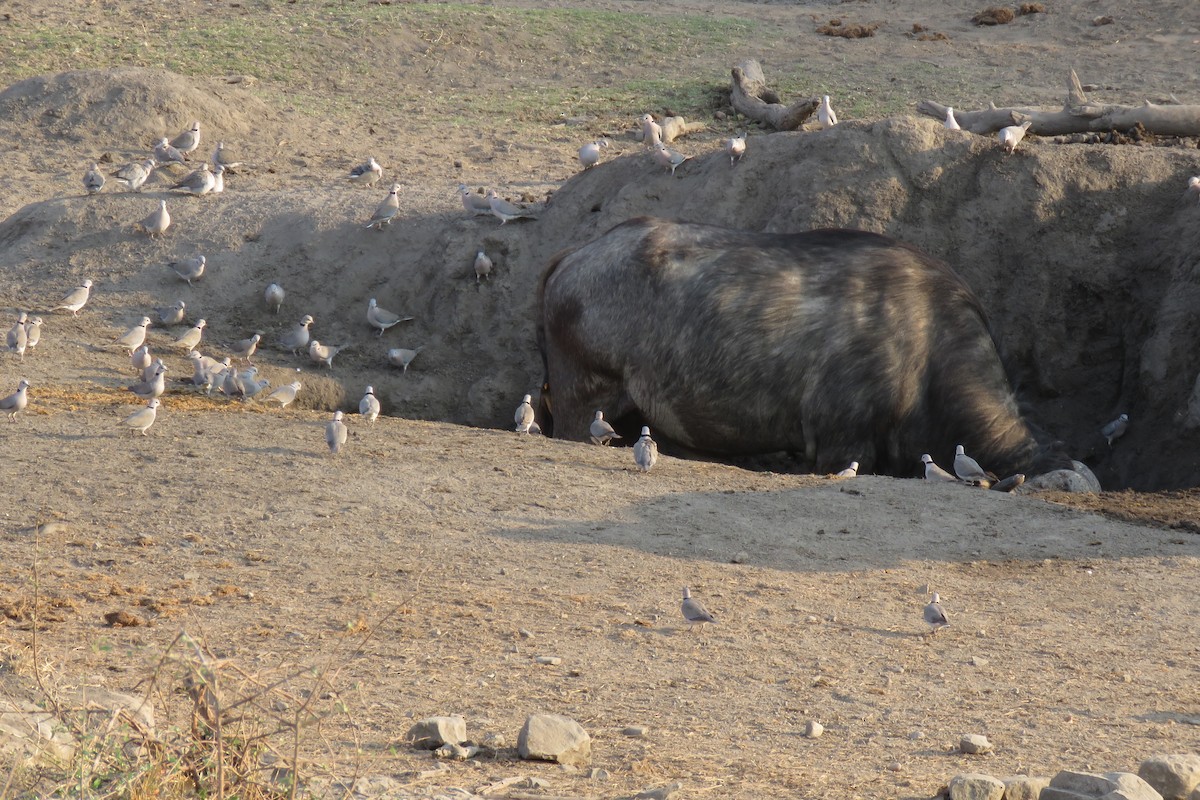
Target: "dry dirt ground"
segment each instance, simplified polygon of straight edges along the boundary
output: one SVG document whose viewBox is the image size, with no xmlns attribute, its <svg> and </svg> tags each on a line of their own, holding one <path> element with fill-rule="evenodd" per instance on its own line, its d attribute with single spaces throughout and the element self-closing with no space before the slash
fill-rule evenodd
<svg viewBox="0 0 1200 800">
<path fill-rule="evenodd" d="M 180 630 L 202 639 L 227 665 L 268 679 L 306 667 L 329 670 L 313 705 L 331 716 L 301 739 L 302 776 L 395 776 L 413 797 L 523 774 L 545 779 L 551 796 L 620 797 L 678 780 L 682 797 L 931 797 L 956 772 L 1051 775 L 1060 769 L 1130 770 L 1151 753 L 1200 750 L 1200 630 L 1194 599 L 1200 501 L 1194 488 L 1159 495 L 1124 492 L 1054 501 L 871 476 L 842 481 L 664 458 L 650 475 L 634 473 L 629 450 L 523 437 L 497 429 L 539 372 L 520 310 L 556 229 L 465 221 L 453 192 L 459 181 L 538 201 L 573 177 L 578 144 L 608 134 L 619 156 L 638 152 L 627 131 L 640 108 L 572 115 L 570 99 L 653 72 L 704 72 L 720 87 L 732 62 L 753 54 L 771 74 L 817 75 L 804 93 L 835 89 L 865 116 L 930 97 L 963 106 L 1060 103 L 1070 66 L 1115 104 L 1170 97 L 1195 104 L 1200 28 L 1193 3 L 1064 2 L 995 30 L 970 25 L 976 4 L 901 1 L 847 3 L 594 3 L 630 18 L 752 20 L 768 33 L 761 49 L 703 49 L 631 29 L 625 60 L 557 27 L 549 42 L 531 5 L 500 3 L 429 14 L 437 23 L 368 27 L 340 21 L 317 38 L 298 29 L 291 77 L 227 84 L 225 70 L 192 76 L 185 59 L 188 38 L 271 14 L 286 31 L 290 6 L 246 3 L 13 3 L 0 24 L 0 44 L 26 55 L 49 48 L 44 31 L 81 31 L 101 44 L 46 58 L 45 71 L 136 66 L 145 97 L 121 96 L 121 76 L 65 80 L 3 107 L 0 170 L 0 310 L 37 309 L 46 320 L 43 343 L 22 362 L 0 358 L 0 390 L 27 376 L 34 386 L 30 411 L 1 426 L 4 536 L 0 537 L 0 692 L 37 698 L 35 674 L 53 694 L 82 684 L 153 695 L 161 731 L 187 728 L 187 698 L 166 669 L 152 691 L 149 676 Z M 181 298 L 210 314 L 216 343 L 285 327 L 256 303 L 263 284 L 278 278 L 292 293 L 282 317 L 313 311 L 323 336 L 356 344 L 328 375 L 275 350 L 257 359 L 275 386 L 299 376 L 311 391 L 288 411 L 202 398 L 175 382 L 148 437 L 126 435 L 128 358 L 105 344 L 145 310 Z M 178 232 L 160 243 L 133 236 L 130 227 L 166 189 L 161 175 L 144 195 L 80 196 L 79 177 L 92 159 L 118 165 L 198 117 L 253 162 L 217 202 L 176 200 Z M 593 763 L 607 778 L 516 760 L 512 750 L 524 716 L 538 710 L 574 716 L 593 735 Z M 463 713 L 473 740 L 504 737 L 495 754 L 434 772 L 428 755 L 401 742 L 414 717 Z M 407 225 L 379 234 L 359 229 L 381 194 L 338 184 L 346 169 L 372 152 L 404 184 Z M 352 407 L 366 382 L 380 386 L 388 414 L 370 427 L 353 417 L 347 451 L 331 459 L 321 438 L 329 407 Z M 358 319 L 371 292 L 419 319 L 379 340 Z M 208 279 L 189 289 L 164 271 L 166 261 L 200 248 L 216 253 Z M 76 319 L 47 309 L 83 276 L 97 280 L 96 300 Z M 720 624 L 689 633 L 677 613 L 682 585 L 706 602 Z M 493 284 L 475 287 L 467 259 L 481 242 L 504 257 Z M 882 25 L 875 38 L 850 41 L 814 33 L 831 18 Z M 928 639 L 920 614 L 929 590 L 940 592 L 953 625 Z M 386 348 L 429 343 L 407 376 L 380 365 Z M 997 750 L 981 758 L 955 752 L 961 733 L 987 733 Z M 735 123 L 717 121 L 690 146 L 715 149 Z M 1162 176 L 1197 163 L 1194 149 L 1155 165 Z M 678 204 L 680 190 L 662 182 L 636 190 Z M 319 684 L 306 672 L 285 684 L 293 700 Z M 534 112 L 512 99 L 528 92 L 555 99 Z M 147 624 L 110 628 L 104 615 L 124 611 Z M 915 22 L 950 38 L 926 43 L 909 35 Z M 444 256 L 418 272 L 402 251 Z M 189 374 L 183 357 L 167 353 L 172 379 Z M 377 21 L 389 6 L 345 4 Z M 613 206 L 635 208 L 646 199 L 628 189 Z M 802 738 L 807 720 L 824 723 L 823 738 Z M 46 788 L 53 779 L 20 771 L 21 782 Z M 151 332 L 160 352 L 179 330 Z M 292 714 L 286 698 L 262 714 Z M 112 56 L 129 40 L 134 57 Z"/>
</svg>

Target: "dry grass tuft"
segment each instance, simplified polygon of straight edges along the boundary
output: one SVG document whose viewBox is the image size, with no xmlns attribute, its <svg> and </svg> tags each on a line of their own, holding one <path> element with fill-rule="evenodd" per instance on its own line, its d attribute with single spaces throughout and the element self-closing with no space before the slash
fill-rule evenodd
<svg viewBox="0 0 1200 800">
<path fill-rule="evenodd" d="M 878 22 L 865 25 L 854 23 L 844 25 L 840 19 L 833 19 L 826 25 L 819 27 L 816 32 L 825 35 L 853 39 L 873 37 L 879 26 Z"/>
<path fill-rule="evenodd" d="M 972 21 L 975 25 L 984 26 L 991 26 L 1011 23 L 1015 18 L 1015 14 L 1012 9 L 1005 7 L 990 7 L 972 16 Z"/>
</svg>

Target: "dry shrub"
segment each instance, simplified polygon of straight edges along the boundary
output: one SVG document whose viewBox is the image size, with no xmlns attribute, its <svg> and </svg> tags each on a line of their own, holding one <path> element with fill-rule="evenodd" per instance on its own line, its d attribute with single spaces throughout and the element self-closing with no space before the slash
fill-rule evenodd
<svg viewBox="0 0 1200 800">
<path fill-rule="evenodd" d="M 912 33 L 915 34 L 926 32 L 928 29 L 927 27 L 918 23 L 913 23 L 912 29 Z"/>
<path fill-rule="evenodd" d="M 972 22 L 977 25 L 998 25 L 1010 23 L 1014 20 L 1015 15 L 1012 9 L 1005 7 L 990 7 L 978 13 L 972 17 Z"/>
<path fill-rule="evenodd" d="M 1041 13 L 1046 13 L 1046 8 L 1042 3 L 1036 2 L 1030 3 L 1023 3 L 1019 6 L 1018 15 L 1027 15 Z"/>
<path fill-rule="evenodd" d="M 879 26 L 876 22 L 869 25 L 856 24 L 840 25 L 834 25 L 833 22 L 841 22 L 837 20 L 817 29 L 817 33 L 850 39 L 855 39 L 873 37 Z"/>
<path fill-rule="evenodd" d="M 945 34 L 941 32 L 936 32 L 932 33 L 923 33 L 915 38 L 919 41 L 950 41 L 950 38 Z"/>
<path fill-rule="evenodd" d="M 1093 19 L 1092 24 L 1094 26 L 1100 26 L 1112 24 L 1114 23 L 1114 18 L 1105 14 L 1104 16 L 1099 16 Z"/>
</svg>

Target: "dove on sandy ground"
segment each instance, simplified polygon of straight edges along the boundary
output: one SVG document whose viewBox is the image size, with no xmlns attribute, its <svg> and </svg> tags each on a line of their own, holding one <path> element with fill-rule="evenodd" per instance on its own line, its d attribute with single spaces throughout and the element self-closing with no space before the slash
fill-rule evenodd
<svg viewBox="0 0 1200 800">
<path fill-rule="evenodd" d="M 600 148 L 609 148 L 609 142 L 602 138 L 584 145 L 578 150 L 578 158 L 585 170 L 595 166 L 600 161 Z"/>
<path fill-rule="evenodd" d="M 649 472 L 656 463 L 658 458 L 658 444 L 653 440 L 648 426 L 642 426 L 641 434 L 633 449 L 634 461 L 642 472 Z"/>
<path fill-rule="evenodd" d="M 312 315 L 305 315 L 295 326 L 281 337 L 279 341 L 279 348 L 289 350 L 295 355 L 300 350 L 306 348 L 310 340 L 310 327 L 314 322 Z"/>
<path fill-rule="evenodd" d="M 271 283 L 266 288 L 264 292 L 264 302 L 268 308 L 271 308 L 273 313 L 278 313 L 285 297 L 285 293 L 282 287 L 276 283 Z"/>
<path fill-rule="evenodd" d="M 592 442 L 598 445 L 606 445 L 613 439 L 618 438 L 622 438 L 603 417 L 603 410 L 597 410 L 589 429 Z"/>
<path fill-rule="evenodd" d="M 639 119 L 639 123 L 641 127 L 642 139 L 643 144 L 650 148 L 654 148 L 663 143 L 662 140 L 662 127 L 656 122 L 651 114 L 645 113 Z"/>
<path fill-rule="evenodd" d="M 206 266 L 206 257 L 202 253 L 191 257 L 169 262 L 168 265 L 177 275 L 181 279 L 186 281 L 190 286 L 194 280 L 197 280 L 203 276 Z"/>
<path fill-rule="evenodd" d="M 166 206 L 166 200 L 160 200 L 158 209 L 157 209 L 139 223 L 140 228 L 148 235 L 155 236 L 164 234 L 171 224 L 171 218 Z"/>
<path fill-rule="evenodd" d="M 204 381 L 202 385 L 205 389 L 206 395 L 211 396 L 213 389 L 222 390 L 225 375 L 233 368 L 230 357 L 226 357 L 220 362 L 215 364 L 205 372 Z"/>
<path fill-rule="evenodd" d="M 245 393 L 244 385 L 241 377 L 236 369 L 230 368 L 224 371 L 220 388 L 221 393 L 228 397 L 244 397 Z"/>
<path fill-rule="evenodd" d="M 139 431 L 146 436 L 149 428 L 154 424 L 156 417 L 156 412 L 160 405 L 160 400 L 156 397 L 151 399 L 146 407 L 129 415 L 123 420 L 123 424 L 132 430 Z"/>
<path fill-rule="evenodd" d="M 279 402 L 281 407 L 285 407 L 294 401 L 302 386 L 301 381 L 296 381 L 280 387 L 271 392 L 266 399 L 267 402 L 274 401 Z"/>
<path fill-rule="evenodd" d="M 156 166 L 156 162 L 152 157 L 141 162 L 134 162 L 124 165 L 110 174 L 129 191 L 140 191 Z"/>
<path fill-rule="evenodd" d="M 1129 418 L 1126 413 L 1122 413 L 1117 418 L 1106 424 L 1101 429 L 1101 433 L 1105 438 L 1110 448 L 1111 448 L 1114 441 L 1125 434 L 1128 428 L 1129 422 Z"/>
<path fill-rule="evenodd" d="M 932 457 L 928 454 L 923 454 L 920 459 L 924 465 L 924 477 L 928 480 L 938 480 L 950 482 L 958 482 L 957 478 L 934 463 Z"/>
<path fill-rule="evenodd" d="M 244 397 L 249 398 L 253 398 L 270 386 L 270 381 L 265 378 L 258 380 L 253 376 L 247 376 L 243 373 L 240 377 L 243 384 Z"/>
<path fill-rule="evenodd" d="M 370 325 L 378 329 L 378 335 L 382 336 L 385 331 L 401 322 L 414 320 L 413 316 L 401 316 L 378 306 L 376 298 L 370 298 L 367 311 L 367 320 Z"/>
<path fill-rule="evenodd" d="M 415 349 L 399 348 L 389 349 L 387 356 L 389 363 L 394 366 L 401 367 L 405 373 L 412 362 L 424 347 L 423 345 Z"/>
<path fill-rule="evenodd" d="M 531 395 L 527 394 L 523 396 L 522 402 L 517 408 L 514 415 L 515 429 L 517 433 L 529 433 L 532 425 L 535 423 L 536 415 L 531 403 Z"/>
<path fill-rule="evenodd" d="M 154 358 L 151 363 L 142 369 L 139 377 L 140 381 L 147 382 L 153 380 L 159 367 L 165 365 L 161 358 Z"/>
<path fill-rule="evenodd" d="M 935 591 L 932 595 L 931 602 L 926 605 L 923 612 L 924 621 L 931 626 L 931 632 L 935 632 L 944 627 L 949 626 L 948 618 L 940 602 L 940 594 Z"/>
<path fill-rule="evenodd" d="M 171 344 L 171 347 L 184 350 L 192 350 L 200 344 L 206 324 L 206 319 L 199 319 L 196 324 Z"/>
<path fill-rule="evenodd" d="M 359 414 L 365 417 L 368 422 L 373 423 L 379 416 L 381 409 L 380 402 L 374 393 L 373 386 L 367 385 L 365 392 L 359 403 Z"/>
<path fill-rule="evenodd" d="M 332 455 L 337 455 L 346 443 L 348 434 L 347 428 L 343 421 L 344 413 L 339 410 L 334 413 L 333 419 L 326 425 L 325 434 L 326 442 Z"/>
<path fill-rule="evenodd" d="M 218 194 L 223 192 L 225 187 L 224 176 L 226 169 L 223 165 L 218 164 L 212 169 L 213 181 L 213 185 L 210 191 L 213 194 Z"/>
<path fill-rule="evenodd" d="M 208 371 L 218 364 L 216 360 L 201 354 L 195 350 L 187 352 L 187 356 L 192 363 L 193 369 L 193 373 L 192 384 L 199 386 L 205 386 L 208 382 Z"/>
<path fill-rule="evenodd" d="M 234 173 L 243 164 L 231 150 L 226 148 L 224 142 L 220 140 L 214 150 L 211 160 L 214 166 L 214 170 L 218 166 L 223 167 L 226 172 Z"/>
<path fill-rule="evenodd" d="M 1028 121 L 1019 125 L 1008 126 L 999 130 L 998 137 L 1000 144 L 1007 153 L 1012 153 L 1025 136 L 1027 131 L 1033 122 Z"/>
<path fill-rule="evenodd" d="M 333 358 L 340 352 L 350 346 L 349 344 L 334 346 L 323 345 L 316 339 L 312 339 L 309 344 L 308 353 L 311 361 L 318 363 L 326 363 L 327 367 L 331 369 Z"/>
<path fill-rule="evenodd" d="M 373 227 L 381 231 L 384 225 L 389 225 L 394 217 L 398 214 L 399 206 L 398 193 L 401 187 L 399 183 L 393 183 L 388 194 L 377 207 L 371 219 L 364 227 L 369 229 Z"/>
<path fill-rule="evenodd" d="M 179 164 L 182 165 L 186 163 L 185 157 L 178 149 L 171 145 L 168 137 L 162 137 L 155 146 L 152 153 L 157 165 Z"/>
<path fill-rule="evenodd" d="M 90 293 L 93 283 L 90 279 L 85 279 L 79 286 L 73 289 L 64 296 L 59 305 L 50 309 L 51 312 L 64 309 L 71 311 L 73 315 L 77 317 L 79 312 L 86 304 L 90 297 Z"/>
<path fill-rule="evenodd" d="M 155 309 L 162 325 L 169 326 L 180 324 L 184 321 L 186 306 L 185 301 L 179 300 L 170 306 L 162 307 L 158 307 Z"/>
<path fill-rule="evenodd" d="M 90 168 L 86 171 L 82 179 L 85 190 L 88 195 L 96 194 L 102 190 L 106 182 L 106 180 L 99 168 L 97 163 L 93 163 Z"/>
<path fill-rule="evenodd" d="M 729 155 L 730 159 L 731 167 L 743 157 L 746 149 L 746 132 L 742 133 L 726 140 L 725 145 L 725 152 Z"/>
<path fill-rule="evenodd" d="M 493 189 L 488 193 L 488 202 L 492 215 L 500 219 L 502 225 L 511 220 L 518 219 L 537 219 L 536 215 L 530 210 L 507 201 L 499 196 L 497 190 Z"/>
<path fill-rule="evenodd" d="M 473 264 L 478 284 L 483 279 L 489 278 L 494 266 L 492 261 L 483 250 L 479 250 L 476 255 Z"/>
<path fill-rule="evenodd" d="M 691 597 L 690 591 L 688 587 L 683 587 L 683 598 L 681 606 L 682 615 L 690 627 L 697 624 L 710 623 L 716 624 L 717 621 L 713 615 L 709 613 L 701 602 Z"/>
<path fill-rule="evenodd" d="M 25 328 L 27 343 L 26 345 L 27 351 L 31 351 L 37 346 L 40 341 L 41 333 L 41 328 L 43 321 L 40 316 L 34 316 L 25 324 Z"/>
<path fill-rule="evenodd" d="M 28 402 L 28 389 L 31 385 L 27 379 L 20 379 L 16 392 L 0 399 L 0 412 L 8 413 L 10 422 L 15 422 L 15 418 L 16 414 L 25 409 Z"/>
<path fill-rule="evenodd" d="M 130 357 L 131 361 L 131 365 L 136 374 L 142 375 L 144 380 L 145 371 L 152 365 L 152 357 L 147 344 L 144 343 L 133 351 Z"/>
<path fill-rule="evenodd" d="M 986 471 L 972 458 L 966 455 L 963 445 L 957 445 L 954 463 L 954 471 L 959 479 L 986 489 L 999 480 L 994 474 Z"/>
<path fill-rule="evenodd" d="M 818 119 L 821 129 L 828 129 L 838 124 L 837 116 L 832 108 L 829 95 L 824 95 L 819 105 L 817 113 Z"/>
<path fill-rule="evenodd" d="M 143 317 L 139 323 L 129 329 L 123 334 L 115 339 L 113 343 L 122 347 L 128 349 L 131 357 L 133 352 L 144 344 L 146 339 L 147 328 L 151 325 L 151 321 L 149 317 Z"/>
<path fill-rule="evenodd" d="M 256 351 L 258 345 L 262 337 L 260 333 L 256 333 L 247 339 L 237 341 L 230 346 L 230 352 L 239 358 L 245 359 L 248 364 L 253 364 L 251 357 Z"/>
<path fill-rule="evenodd" d="M 180 133 L 180 134 L 170 141 L 170 145 L 174 147 L 184 154 L 189 154 L 193 152 L 198 148 L 200 141 L 200 125 L 199 121 L 194 121 L 189 128 Z"/>
<path fill-rule="evenodd" d="M 28 320 L 28 314 L 25 312 L 20 312 L 16 322 L 7 333 L 6 338 L 6 344 L 9 351 L 18 353 L 23 361 L 28 339 L 25 326 Z"/>
<path fill-rule="evenodd" d="M 165 374 L 167 367 L 160 363 L 156 367 L 154 373 L 149 380 L 140 381 L 129 386 L 128 389 L 136 395 L 145 399 L 155 398 L 161 396 L 165 390 Z"/>
<path fill-rule="evenodd" d="M 180 189 L 195 196 L 201 196 L 207 194 L 213 190 L 215 183 L 215 178 L 207 162 L 203 162 L 199 168 L 187 174 L 180 180 L 169 187 L 171 190 Z"/>
<path fill-rule="evenodd" d="M 459 183 L 458 190 L 464 209 L 474 215 L 489 215 L 492 213 L 490 205 L 486 196 L 473 192 L 464 184 Z"/>
<path fill-rule="evenodd" d="M 859 461 L 852 461 L 848 467 L 836 473 L 834 477 L 842 478 L 857 477 L 859 466 Z"/>
<path fill-rule="evenodd" d="M 356 166 L 351 169 L 349 176 L 349 180 L 357 184 L 370 187 L 379 181 L 383 175 L 383 168 L 372 155 L 365 163 Z"/>
<path fill-rule="evenodd" d="M 952 107 L 947 107 L 946 116 L 943 125 L 948 130 L 959 131 L 961 128 L 954 115 L 954 111 Z"/>
<path fill-rule="evenodd" d="M 1188 179 L 1188 184 L 1183 196 L 1186 198 L 1188 195 L 1195 194 L 1200 199 L 1200 176 L 1193 176 Z"/>
<path fill-rule="evenodd" d="M 692 158 L 668 147 L 660 142 L 653 150 L 652 153 L 656 161 L 663 166 L 670 169 L 672 177 L 674 177 L 676 169 L 685 162 Z"/>
</svg>

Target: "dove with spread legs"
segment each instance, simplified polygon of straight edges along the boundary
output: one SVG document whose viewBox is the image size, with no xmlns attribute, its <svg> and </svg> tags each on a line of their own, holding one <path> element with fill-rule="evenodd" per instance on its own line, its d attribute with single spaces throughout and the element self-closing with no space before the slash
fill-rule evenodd
<svg viewBox="0 0 1200 800">
<path fill-rule="evenodd" d="M 494 266 L 492 261 L 483 250 L 479 250 L 476 255 L 473 264 L 478 284 L 483 279 L 489 278 Z"/>
<path fill-rule="evenodd" d="M 122 421 L 124 425 L 134 431 L 140 431 L 143 435 L 147 435 L 147 431 L 154 423 L 156 419 L 156 412 L 160 405 L 160 400 L 156 397 L 151 399 L 145 408 L 131 414 Z"/>
<path fill-rule="evenodd" d="M 308 346 L 310 339 L 310 327 L 314 322 L 312 315 L 305 315 L 297 324 L 280 338 L 279 345 L 281 349 L 290 350 L 294 355 Z"/>
<path fill-rule="evenodd" d="M 531 403 L 531 395 L 527 394 L 523 396 L 522 402 L 517 408 L 514 415 L 515 429 L 517 433 L 529 433 L 532 426 L 535 422 L 536 415 Z"/>
<path fill-rule="evenodd" d="M 11 422 L 15 422 L 16 414 L 25 409 L 28 403 L 28 390 L 31 385 L 27 379 L 20 379 L 16 392 L 0 399 L 0 412 L 7 413 Z"/>
<path fill-rule="evenodd" d="M 146 339 L 147 328 L 151 325 L 151 321 L 149 317 L 143 317 L 139 323 L 129 329 L 123 334 L 114 340 L 114 344 L 118 345 L 129 350 L 131 358 L 133 352 L 137 349 L 142 346 Z"/>
<path fill-rule="evenodd" d="M 102 190 L 106 182 L 104 175 L 101 172 L 97 163 L 93 163 L 90 168 L 86 171 L 82 179 L 85 190 L 88 195 L 96 194 Z"/>
<path fill-rule="evenodd" d="M 378 418 L 381 408 L 380 402 L 374 393 L 373 386 L 367 385 L 365 392 L 359 403 L 359 413 L 372 423 Z"/>
<path fill-rule="evenodd" d="M 604 418 L 602 410 L 596 410 L 594 419 L 590 425 L 589 431 L 592 442 L 599 445 L 606 445 L 613 439 L 622 438 Z"/>
<path fill-rule="evenodd" d="M 649 426 L 642 426 L 640 437 L 633 449 L 635 463 L 642 472 L 649 472 L 656 463 L 658 458 L 658 445 L 651 437 Z"/>
<path fill-rule="evenodd" d="M 489 207 L 493 215 L 501 220 L 502 225 L 511 220 L 518 219 L 537 219 L 536 215 L 532 212 L 525 208 L 514 204 L 500 197 L 494 188 L 488 194 Z"/>
<path fill-rule="evenodd" d="M 327 424 L 325 432 L 325 439 L 332 455 L 337 455 L 346 443 L 348 435 L 347 427 L 342 420 L 344 415 L 342 411 L 339 410 L 334 413 L 333 419 Z"/>
<path fill-rule="evenodd" d="M 171 217 L 167 209 L 166 200 L 159 200 L 159 207 L 139 223 L 141 229 L 149 236 L 158 236 L 164 234 L 171 224 Z"/>
<path fill-rule="evenodd" d="M 402 322 L 414 320 L 412 316 L 401 316 L 378 306 L 376 298 L 370 298 L 367 311 L 367 321 L 373 327 L 378 328 L 378 335 L 382 335 L 388 329 Z"/>
<path fill-rule="evenodd" d="M 73 316 L 77 317 L 79 312 L 86 304 L 90 297 L 90 292 L 93 286 L 93 282 L 89 279 L 85 279 L 81 285 L 68 292 L 60 302 L 60 304 L 50 309 L 51 311 L 62 310 L 67 310 L 72 312 Z"/>
<path fill-rule="evenodd" d="M 337 354 L 348 347 L 349 345 L 332 346 L 322 345 L 317 339 L 312 339 L 309 344 L 308 351 L 310 360 L 317 363 L 325 363 L 328 368 L 332 369 L 332 360 Z"/>
<path fill-rule="evenodd" d="M 285 293 L 282 287 L 276 283 L 271 283 L 266 288 L 264 292 L 264 302 L 268 308 L 272 308 L 272 313 L 278 313 L 285 297 Z"/>
</svg>

